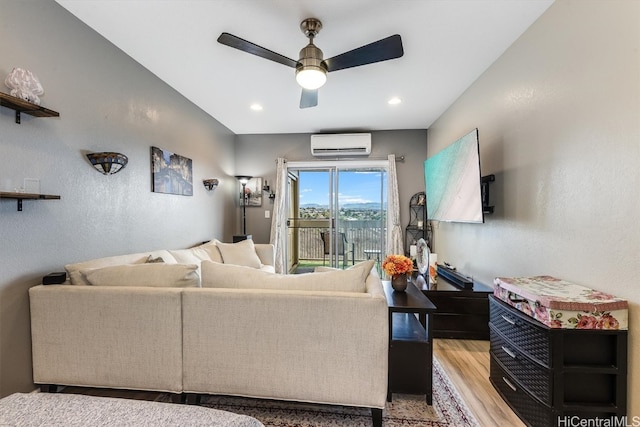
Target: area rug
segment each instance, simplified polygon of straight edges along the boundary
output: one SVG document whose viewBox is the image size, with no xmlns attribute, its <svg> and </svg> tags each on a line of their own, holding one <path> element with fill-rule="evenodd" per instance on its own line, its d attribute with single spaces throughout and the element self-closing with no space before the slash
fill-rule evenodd
<svg viewBox="0 0 640 427">
<path fill-rule="evenodd" d="M 370 410 L 361 408 L 286 402 L 223 396 L 208 396 L 204 395 L 199 405 L 250 416 L 259 420 L 267 427 L 370 427 L 372 423 Z M 446 426 L 465 427 L 474 427 L 479 425 L 436 359 L 433 358 L 433 406 L 427 406 L 424 395 L 415 395 L 393 394 L 393 402 L 388 402 L 383 412 L 383 427 L 442 427 Z"/>
</svg>

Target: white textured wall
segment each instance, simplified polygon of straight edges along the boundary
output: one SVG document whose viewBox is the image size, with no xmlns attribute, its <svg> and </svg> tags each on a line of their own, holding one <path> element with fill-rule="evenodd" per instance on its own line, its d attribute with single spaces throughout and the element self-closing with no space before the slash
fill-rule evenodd
<svg viewBox="0 0 640 427">
<path fill-rule="evenodd" d="M 440 259 L 456 265 L 462 271 L 490 284 L 494 276 L 521 276 L 549 274 L 628 299 L 630 303 L 629 398 L 630 415 L 640 416 L 640 229 L 640 23 L 640 2 L 629 0 L 558 0 L 501 58 L 492 65 L 428 131 L 428 152 L 430 156 L 473 128 L 479 127 L 482 173 L 495 173 L 497 182 L 491 186 L 497 213 L 488 217 L 484 225 L 442 224 L 436 229 L 435 249 Z"/>
<path fill-rule="evenodd" d="M 229 239 L 236 215 L 232 200 L 235 189 L 233 147 L 233 134 L 52 1 L 40 0 L 19 1 L 0 0 L 0 78 L 2 82 L 13 67 L 23 67 L 35 72 L 46 90 L 41 104 L 60 112 L 61 118 L 32 118 L 23 114 L 21 125 L 15 124 L 13 110 L 0 107 L 0 190 L 19 185 L 25 177 L 40 179 L 42 192 L 62 195 L 59 201 L 24 201 L 24 212 L 17 212 L 15 201 L 0 201 L 0 395 L 32 390 L 29 318 L 27 289 L 37 283 L 44 274 L 62 269 L 64 264 L 108 255 L 165 248 L 181 248 L 212 238 Z M 152 144 L 193 159 L 194 196 L 190 197 L 151 193 L 150 150 Z M 93 169 L 84 156 L 84 151 L 119 151 L 129 156 L 129 165 L 115 176 L 103 176 Z M 202 178 L 220 177 L 221 186 L 211 194 L 203 189 Z"/>
</svg>

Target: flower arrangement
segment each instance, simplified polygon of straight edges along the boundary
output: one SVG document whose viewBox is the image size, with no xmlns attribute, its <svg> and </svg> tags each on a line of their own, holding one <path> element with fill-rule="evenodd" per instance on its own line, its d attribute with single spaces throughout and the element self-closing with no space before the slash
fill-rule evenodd
<svg viewBox="0 0 640 427">
<path fill-rule="evenodd" d="M 386 274 L 393 277 L 411 272 L 413 268 L 413 261 L 409 258 L 403 255 L 392 255 L 387 256 L 383 262 L 382 267 Z"/>
</svg>

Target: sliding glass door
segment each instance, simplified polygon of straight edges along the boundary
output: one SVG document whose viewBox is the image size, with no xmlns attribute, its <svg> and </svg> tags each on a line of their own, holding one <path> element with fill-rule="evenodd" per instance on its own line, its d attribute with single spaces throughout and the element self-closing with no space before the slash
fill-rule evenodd
<svg viewBox="0 0 640 427">
<path fill-rule="evenodd" d="M 289 272 L 311 272 L 318 265 L 340 268 L 346 268 L 364 259 L 373 259 L 379 262 L 385 245 L 386 229 L 386 191 L 387 187 L 386 162 L 310 162 L 301 164 L 295 162 L 288 165 L 289 175 L 296 183 L 289 186 L 291 193 L 288 198 L 290 204 L 288 226 L 289 240 L 287 251 L 290 261 Z"/>
</svg>

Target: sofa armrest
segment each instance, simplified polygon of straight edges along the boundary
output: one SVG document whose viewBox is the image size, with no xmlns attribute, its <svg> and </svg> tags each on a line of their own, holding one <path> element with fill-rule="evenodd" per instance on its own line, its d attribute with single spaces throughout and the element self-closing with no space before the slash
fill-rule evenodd
<svg viewBox="0 0 640 427">
<path fill-rule="evenodd" d="M 254 244 L 255 250 L 262 264 L 271 266 L 275 266 L 275 256 L 274 245 L 270 244 Z"/>
</svg>

